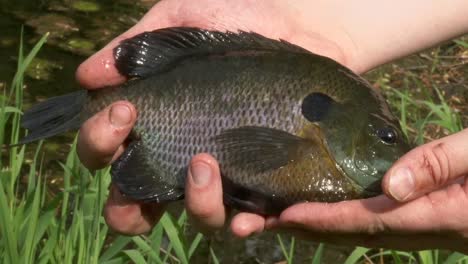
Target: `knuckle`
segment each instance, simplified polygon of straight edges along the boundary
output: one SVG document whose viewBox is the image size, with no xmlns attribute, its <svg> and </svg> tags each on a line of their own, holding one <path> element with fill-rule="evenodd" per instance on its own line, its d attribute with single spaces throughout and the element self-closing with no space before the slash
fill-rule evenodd
<svg viewBox="0 0 468 264">
<path fill-rule="evenodd" d="M 214 208 L 210 206 L 195 206 L 192 204 L 188 204 L 187 208 L 189 212 L 192 217 L 198 219 L 198 220 L 203 222 L 204 221 L 213 218 L 216 212 L 215 208 Z"/>
<path fill-rule="evenodd" d="M 115 134 L 110 126 L 106 127 L 107 123 L 105 122 L 98 122 L 102 119 L 97 118 L 96 119 L 88 120 L 83 126 L 80 130 L 79 135 L 79 139 L 78 141 L 80 153 L 83 156 L 90 156 L 94 159 L 102 160 L 101 159 L 107 160 L 112 157 L 114 153 L 118 148 L 123 141 L 115 138 L 119 136 Z"/>
<path fill-rule="evenodd" d="M 380 234 L 384 232 L 388 229 L 384 221 L 378 214 L 356 214 L 356 209 L 352 207 L 337 206 L 334 210 L 337 210 L 338 213 L 334 216 L 335 221 L 329 222 L 331 221 L 320 223 L 322 227 L 326 227 L 329 231 L 333 232 L 337 230 L 341 230 L 347 233 L 351 233 L 365 235 L 373 235 Z M 351 222 L 350 219 L 354 219 Z"/>
<path fill-rule="evenodd" d="M 145 219 L 138 208 L 134 206 L 129 206 L 119 207 L 106 205 L 104 209 L 104 218 L 108 226 L 113 230 L 121 234 L 128 235 L 137 235 L 148 232 L 151 228 L 151 224 Z"/>
<path fill-rule="evenodd" d="M 447 148 L 444 143 L 439 143 L 423 150 L 422 155 L 420 166 L 426 173 L 430 182 L 434 186 L 440 186 L 444 185 L 449 181 L 450 177 L 450 161 Z"/>
<path fill-rule="evenodd" d="M 385 222 L 383 218 L 378 215 L 376 215 L 373 219 L 372 224 L 368 225 L 367 228 L 367 234 L 372 235 L 381 234 L 387 232 L 389 229 L 388 225 Z"/>
<path fill-rule="evenodd" d="M 121 234 L 128 235 L 137 235 L 136 229 L 134 225 L 127 223 L 121 220 L 123 219 L 115 214 L 115 213 L 108 209 L 106 209 L 104 215 L 105 220 L 108 226 L 113 230 Z"/>
<path fill-rule="evenodd" d="M 89 138 L 89 141 L 87 145 L 89 146 L 89 152 L 92 152 L 94 157 L 106 157 L 112 155 L 114 151 L 119 147 L 117 146 L 112 146 L 111 142 L 109 142 L 107 137 L 106 137 L 100 133 L 92 133 Z"/>
</svg>

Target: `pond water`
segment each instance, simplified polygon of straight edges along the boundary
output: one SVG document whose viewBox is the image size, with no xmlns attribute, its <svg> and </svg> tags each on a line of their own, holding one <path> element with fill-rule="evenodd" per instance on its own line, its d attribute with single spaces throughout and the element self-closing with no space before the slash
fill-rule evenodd
<svg viewBox="0 0 468 264">
<path fill-rule="evenodd" d="M 157 1 L 149 0 L 132 1 L 128 0 L 109 0 L 94 2 L 31 0 L 6 1 L 2 0 L 0 4 L 0 89 L 5 89 L 10 82 L 16 70 L 17 57 L 22 27 L 24 26 L 23 34 L 25 50 L 29 50 L 38 39 L 47 32 L 51 32 L 47 43 L 33 62 L 27 73 L 25 84 L 24 103 L 26 108 L 30 105 L 45 98 L 66 93 L 80 88 L 75 81 L 74 74 L 77 67 L 85 58 L 100 48 L 113 38 L 137 22 L 149 7 Z M 212 247 L 223 263 L 274 263 L 285 260 L 275 234 L 267 233 L 242 240 L 234 238 L 229 231 L 216 233 L 211 239 L 205 239 L 197 254 L 205 255 L 199 257 L 201 263 L 206 260 L 208 244 Z M 53 138 L 45 144 L 46 156 L 45 163 L 46 173 L 54 175 L 55 171 L 59 172 L 60 168 L 57 161 L 62 159 L 68 151 L 68 147 L 73 138 L 72 134 Z M 317 244 L 312 242 L 296 241 L 295 262 L 302 263 L 311 259 Z M 323 256 L 325 263 L 341 263 L 351 249 L 327 246 Z M 181 211 L 180 203 L 172 207 L 171 211 Z M 287 245 L 291 238 L 283 234 L 282 239 Z M 60 175 L 56 175 L 54 183 L 60 185 Z"/>
</svg>

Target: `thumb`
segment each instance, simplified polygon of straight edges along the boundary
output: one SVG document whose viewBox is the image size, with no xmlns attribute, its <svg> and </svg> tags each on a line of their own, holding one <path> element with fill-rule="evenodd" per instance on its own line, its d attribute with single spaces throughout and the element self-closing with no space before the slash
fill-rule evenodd
<svg viewBox="0 0 468 264">
<path fill-rule="evenodd" d="M 466 159 L 468 156 L 468 128 L 460 132 L 418 147 L 409 152 L 396 162 L 392 168 L 387 173 L 384 178 L 382 183 L 384 192 L 389 196 L 394 199 L 401 202 L 412 200 L 432 191 L 439 189 L 451 183 L 458 178 L 468 173 L 468 163 Z"/>
<path fill-rule="evenodd" d="M 185 202 L 187 210 L 193 222 L 201 231 L 209 232 L 223 226 L 226 218 L 225 208 L 223 202 L 223 197 L 221 177 L 219 168 L 215 159 L 209 155 L 204 153 L 194 156 L 190 164 L 186 181 Z"/>
<path fill-rule="evenodd" d="M 80 129 L 78 138 L 77 151 L 79 157 L 82 163 L 89 169 L 97 169 L 106 166 L 122 154 L 124 149 L 123 144 L 131 131 L 134 124 L 137 118 L 137 112 L 135 108 L 131 103 L 124 101 L 118 101 L 109 106 L 86 121 Z"/>
<path fill-rule="evenodd" d="M 142 32 L 155 30 L 155 29 L 178 25 L 178 20 L 169 18 L 175 9 L 176 10 L 177 1 L 160 1 L 152 7 L 142 19 L 134 26 L 113 40 L 99 51 L 93 55 L 80 65 L 76 72 L 76 78 L 80 85 L 89 89 L 94 89 L 107 86 L 116 85 L 124 82 L 125 78 L 119 74 L 117 70 L 114 66 L 115 62 L 114 61 L 113 49 L 123 40 L 134 36 Z"/>
</svg>

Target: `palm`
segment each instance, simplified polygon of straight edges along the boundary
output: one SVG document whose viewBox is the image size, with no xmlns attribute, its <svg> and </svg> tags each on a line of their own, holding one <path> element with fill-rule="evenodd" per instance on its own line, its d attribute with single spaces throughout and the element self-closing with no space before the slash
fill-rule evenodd
<svg viewBox="0 0 468 264">
<path fill-rule="evenodd" d="M 301 204 L 290 207 L 283 212 L 277 227 L 284 227 L 303 230 L 302 235 L 317 240 L 336 242 L 343 244 L 405 249 L 447 248 L 452 249 L 459 247 L 463 242 L 468 234 L 468 225 L 466 221 L 468 217 L 468 211 L 459 209 L 468 207 L 468 183 L 457 183 L 430 193 L 410 202 L 402 204 L 389 199 L 384 195 L 365 200 L 349 201 L 333 204 L 323 204 L 317 203 Z M 456 230 L 458 234 L 445 232 L 448 230 Z M 460 251 L 466 251 L 466 248 L 459 248 Z M 407 238 L 411 233 L 411 240 Z"/>
</svg>

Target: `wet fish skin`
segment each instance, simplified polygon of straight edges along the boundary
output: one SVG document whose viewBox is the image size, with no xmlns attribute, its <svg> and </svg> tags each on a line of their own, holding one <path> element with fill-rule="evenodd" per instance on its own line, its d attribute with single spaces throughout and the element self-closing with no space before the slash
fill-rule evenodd
<svg viewBox="0 0 468 264">
<path fill-rule="evenodd" d="M 313 82 L 309 80 L 309 70 L 316 70 L 317 75 L 326 76 L 327 68 L 307 69 L 304 64 L 302 74 L 298 69 L 287 66 L 293 62 L 301 67 L 300 56 L 286 53 L 285 56 L 275 54 L 268 58 L 264 58 L 262 64 L 271 65 L 267 68 L 257 66 L 257 62 L 250 57 L 234 58 L 217 58 L 218 62 L 192 61 L 165 74 L 163 79 L 159 76 L 151 77 L 114 89 L 112 94 L 104 90 L 97 90 L 86 107 L 88 117 L 114 101 L 124 99 L 136 105 L 138 110 L 138 120 L 133 129 L 145 148 L 145 157 L 152 157 L 149 163 L 163 174 L 157 182 L 166 182 L 168 186 L 178 186 L 182 191 L 185 180 L 186 166 L 194 154 L 205 152 L 210 153 L 220 161 L 222 174 L 235 184 L 248 187 L 260 193 L 275 194 L 285 200 L 313 200 L 333 201 L 356 197 L 354 189 L 338 171 L 325 150 L 320 147 L 321 143 L 315 134 L 310 135 L 312 143 L 319 146 L 311 149 L 310 159 L 301 166 L 290 166 L 279 170 L 275 173 L 256 171 L 257 164 L 241 156 L 233 156 L 223 152 L 222 148 L 213 138 L 228 129 L 249 126 L 268 127 L 295 134 L 309 122 L 302 117 L 300 108 L 302 99 L 309 93 L 320 90 L 312 90 Z M 315 193 L 307 189 L 324 189 L 327 184 L 335 185 L 336 191 L 331 193 L 321 192 Z M 274 78 L 257 78 L 265 72 L 277 72 Z M 287 177 L 295 171 L 302 171 L 303 177 Z M 210 72 L 212 76 L 207 84 L 204 71 Z M 241 170 L 234 164 L 243 164 L 247 166 Z M 283 63 L 274 63 L 279 59 L 287 60 Z M 301 63 L 310 63 L 307 59 Z"/>
<path fill-rule="evenodd" d="M 117 66 L 121 73 L 132 78 L 123 85 L 90 91 L 82 102 L 84 106 L 78 112 L 80 123 L 116 100 L 127 100 L 137 107 L 138 119 L 132 132 L 128 149 L 112 166 L 113 180 L 126 195 L 139 200 L 163 202 L 183 198 L 187 165 L 193 155 L 203 152 L 211 153 L 219 162 L 222 175 L 225 203 L 242 210 L 265 214 L 277 214 L 287 206 L 302 201 L 314 201 L 331 202 L 372 196 L 380 193 L 380 180 L 388 166 L 409 149 L 402 135 L 398 122 L 391 114 L 383 98 L 362 79 L 333 60 L 316 55 L 291 44 L 270 40 L 253 33 L 225 33 L 186 28 L 174 28 L 145 33 L 125 41 L 115 50 Z M 395 133 L 398 139 L 395 143 L 384 143 L 379 136 L 383 128 Z"/>
</svg>

